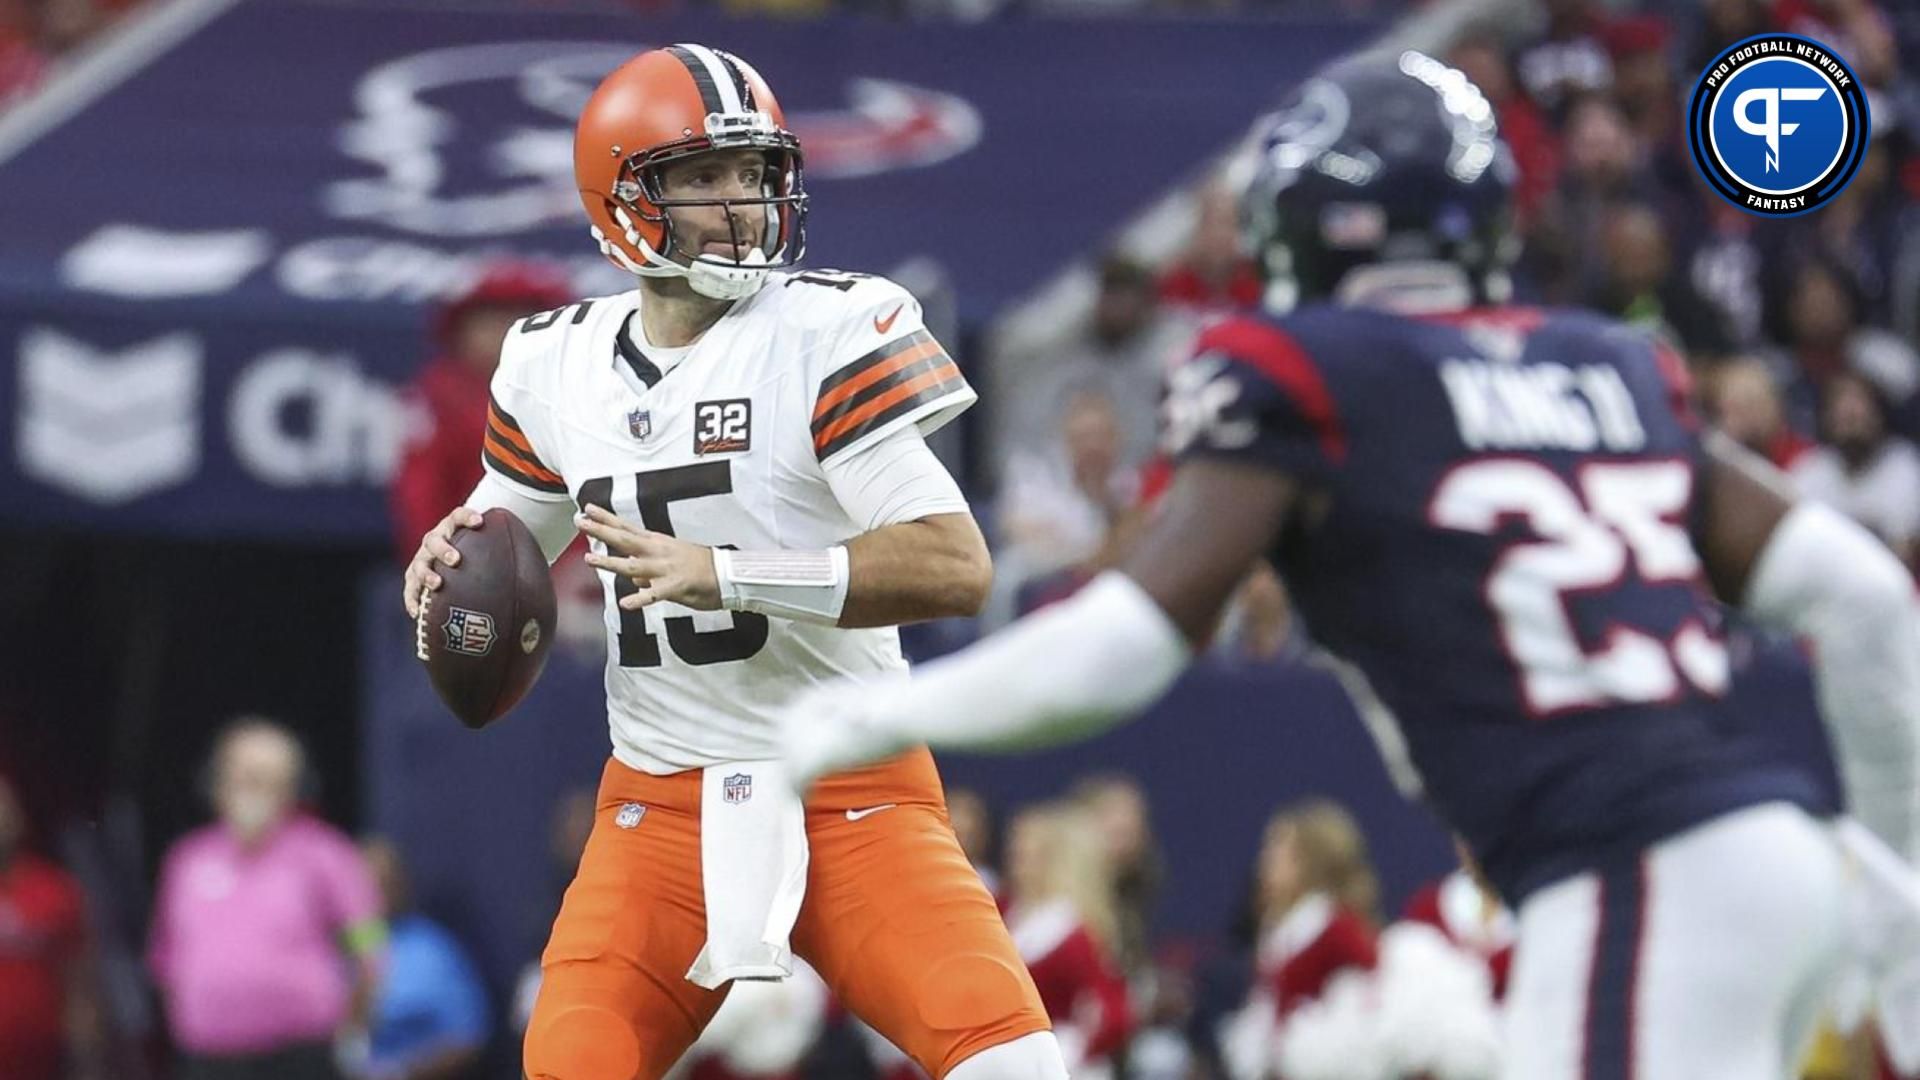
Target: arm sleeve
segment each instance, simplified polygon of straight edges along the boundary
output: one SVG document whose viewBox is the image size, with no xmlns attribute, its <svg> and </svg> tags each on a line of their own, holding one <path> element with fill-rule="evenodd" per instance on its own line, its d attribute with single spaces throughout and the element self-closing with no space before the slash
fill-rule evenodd
<svg viewBox="0 0 1920 1080">
<path fill-rule="evenodd" d="M 910 425 L 929 435 L 978 399 L 957 365 L 924 326 L 920 306 L 904 289 L 887 280 L 875 277 L 859 284 L 831 344 L 820 351 L 810 423 L 816 456 L 823 464 Z"/>
<path fill-rule="evenodd" d="M 848 453 L 833 455 L 822 466 L 835 497 L 851 519 L 865 531 L 940 514 L 970 512 L 969 504 L 953 478 L 929 447 L 916 427 L 902 426 Z"/>
<path fill-rule="evenodd" d="M 1165 693 L 1191 658 L 1188 645 L 1171 619 L 1137 583 L 1121 572 L 1109 570 L 1073 596 L 955 654 L 915 668 L 912 679 L 830 685 L 801 700 L 783 723 L 784 740 L 796 777 L 807 778 L 880 759 L 919 743 L 955 749 L 1013 751 L 1089 738 L 1138 713 Z"/>
<path fill-rule="evenodd" d="M 575 507 L 571 499 L 564 495 L 556 496 L 532 492 L 524 486 L 507 480 L 489 470 L 464 502 L 466 506 L 477 511 L 499 508 L 507 509 L 520 518 L 537 540 L 550 566 L 567 549 L 577 532 L 574 522 Z"/>
<path fill-rule="evenodd" d="M 1757 559 L 1745 596 L 1745 608 L 1757 618 L 1807 638 L 1812 644 L 1820 712 L 1832 739 L 1851 814 L 1911 863 L 1920 863 L 1920 603 L 1916 603 L 1912 578 L 1886 548 L 1860 527 L 1824 505 L 1802 501 L 1778 522 Z"/>
</svg>

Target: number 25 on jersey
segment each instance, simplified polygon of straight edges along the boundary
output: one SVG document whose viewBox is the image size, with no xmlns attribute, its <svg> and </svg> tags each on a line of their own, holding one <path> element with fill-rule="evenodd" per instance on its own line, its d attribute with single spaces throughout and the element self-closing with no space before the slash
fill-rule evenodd
<svg viewBox="0 0 1920 1080">
<path fill-rule="evenodd" d="M 1541 717 L 1617 704 L 1649 704 L 1681 697 L 1685 681 L 1702 692 L 1717 695 L 1726 690 L 1730 666 L 1725 647 L 1701 621 L 1689 619 L 1667 640 L 1619 621 L 1609 623 L 1604 645 L 1589 652 L 1578 640 L 1566 606 L 1570 594 L 1604 595 L 1630 583 L 1693 582 L 1700 576 L 1700 561 L 1681 520 L 1689 504 L 1693 477 L 1689 465 L 1679 459 L 1586 464 L 1578 470 L 1578 490 L 1546 465 L 1527 458 L 1481 459 L 1453 469 L 1440 482 L 1429 505 L 1430 521 L 1441 528 L 1494 536 L 1508 519 L 1519 518 L 1538 537 L 1509 544 L 1496 558 L 1484 588 L 1506 649 L 1518 669 L 1521 693 L 1530 712 Z"/>
</svg>

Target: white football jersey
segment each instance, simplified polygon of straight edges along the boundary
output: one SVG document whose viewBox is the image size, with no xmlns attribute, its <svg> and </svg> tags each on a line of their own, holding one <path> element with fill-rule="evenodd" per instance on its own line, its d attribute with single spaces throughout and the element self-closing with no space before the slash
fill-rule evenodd
<svg viewBox="0 0 1920 1080">
<path fill-rule="evenodd" d="M 763 289 L 738 304 L 664 372 L 637 347 L 639 292 L 590 299 L 519 321 L 508 334 L 494 379 L 484 460 L 489 472 L 525 493 L 566 507 L 596 503 L 646 527 L 705 545 L 819 551 L 864 531 L 835 498 L 823 463 L 857 451 L 910 423 L 929 433 L 971 405 L 977 396 L 923 324 L 920 307 L 904 289 L 884 278 L 819 270 L 770 274 Z M 699 612 L 670 602 L 626 612 L 615 601 L 634 590 L 629 580 L 601 572 L 609 644 L 606 685 L 614 754 L 629 767 L 656 774 L 777 756 L 771 717 L 798 692 L 835 677 L 868 678 L 905 668 L 895 628 L 842 629 L 736 611 Z"/>
</svg>

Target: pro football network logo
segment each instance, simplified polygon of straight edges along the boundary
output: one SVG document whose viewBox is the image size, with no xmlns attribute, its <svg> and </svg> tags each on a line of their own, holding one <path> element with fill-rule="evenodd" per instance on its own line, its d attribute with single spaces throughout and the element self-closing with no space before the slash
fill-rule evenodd
<svg viewBox="0 0 1920 1080">
<path fill-rule="evenodd" d="M 1742 40 L 1723 51 L 1703 72 L 1689 105 L 1689 138 L 1697 166 L 1714 191 L 1735 205 L 1756 215 L 1786 217 L 1808 213 L 1836 197 L 1854 177 L 1868 142 L 1871 121 L 1863 87 L 1845 61 L 1823 43 L 1794 34 L 1766 34 Z"/>
<path fill-rule="evenodd" d="M 458 607 L 450 607 L 447 620 L 443 625 L 445 636 L 445 646 L 448 650 L 466 655 L 483 656 L 489 652 L 495 639 L 494 620 L 486 613 Z"/>
</svg>

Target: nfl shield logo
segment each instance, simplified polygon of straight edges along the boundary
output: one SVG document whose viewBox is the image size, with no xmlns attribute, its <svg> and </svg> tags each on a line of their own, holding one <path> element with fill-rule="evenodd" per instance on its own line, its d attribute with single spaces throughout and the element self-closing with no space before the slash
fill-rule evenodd
<svg viewBox="0 0 1920 1080">
<path fill-rule="evenodd" d="M 622 829 L 632 829 L 638 825 L 646 813 L 646 807 L 638 803 L 628 802 L 623 805 L 617 813 L 615 820 L 616 826 Z"/>
<path fill-rule="evenodd" d="M 450 607 L 444 629 L 447 650 L 467 655 L 484 656 L 489 652 L 495 637 L 493 617 L 485 613 L 457 607 Z"/>
<path fill-rule="evenodd" d="M 627 414 L 627 421 L 631 435 L 637 439 L 646 439 L 651 433 L 651 425 L 650 410 L 640 409 L 634 409 Z"/>
<path fill-rule="evenodd" d="M 752 778 L 750 774 L 733 774 L 723 778 L 723 800 L 729 804 L 739 804 L 750 800 L 752 792 Z"/>
</svg>

